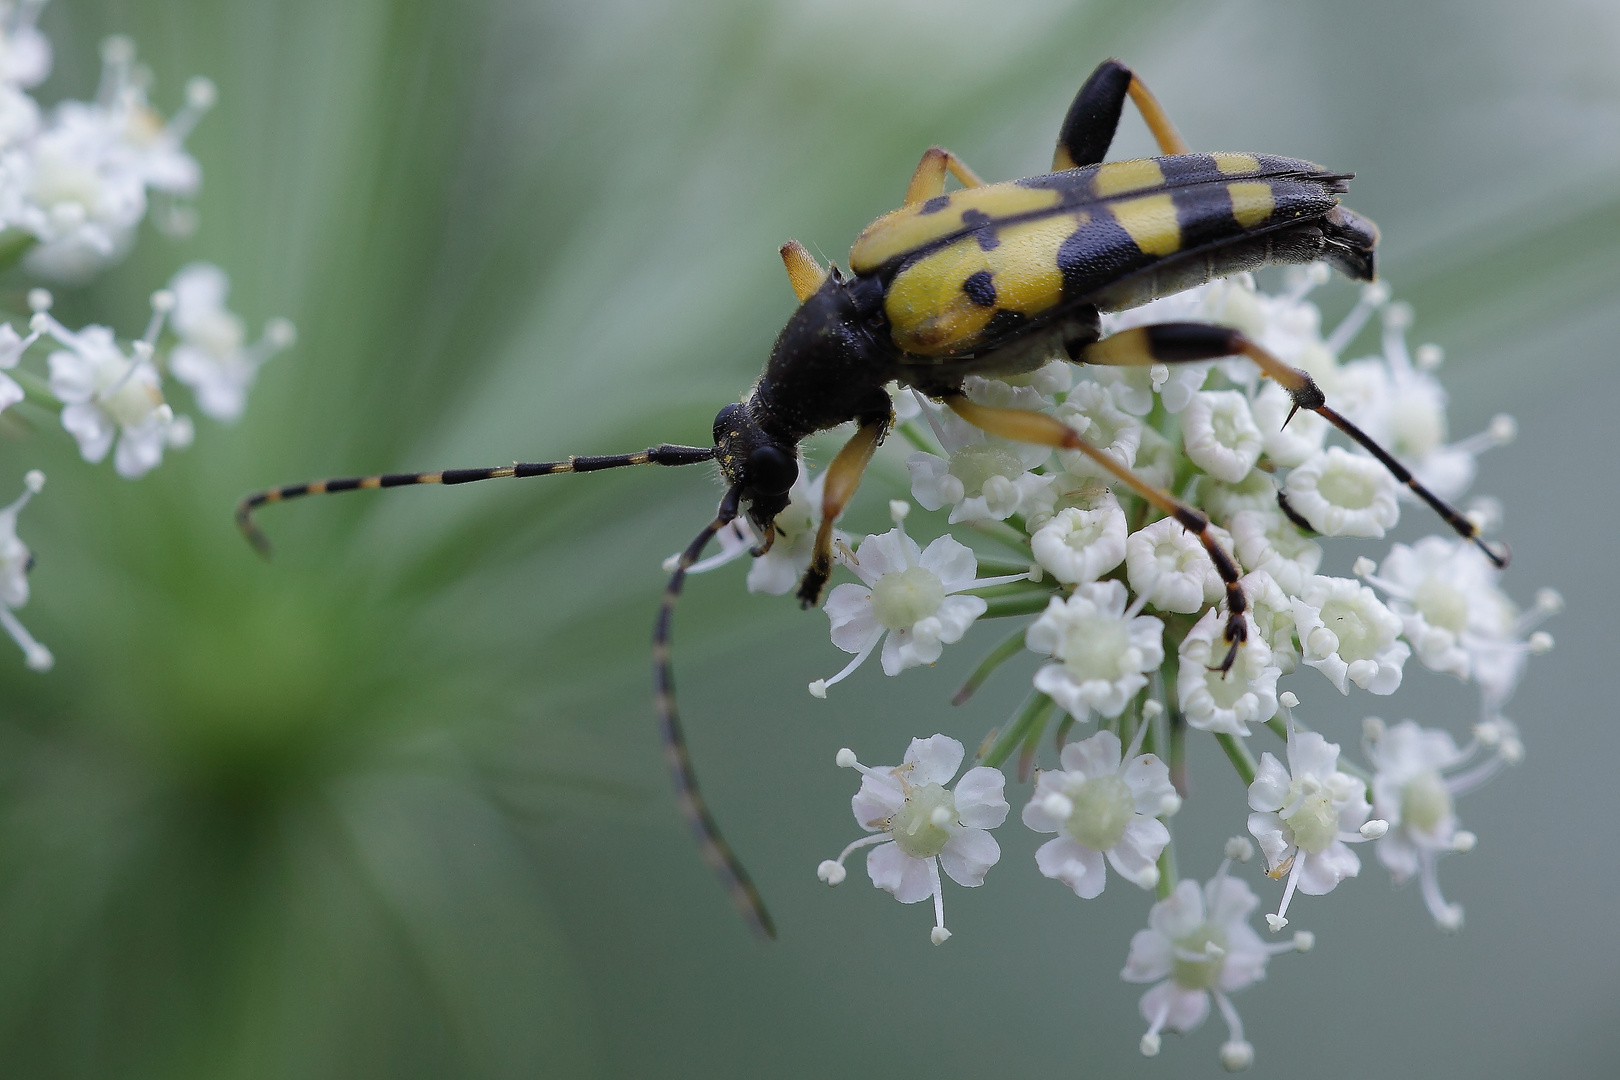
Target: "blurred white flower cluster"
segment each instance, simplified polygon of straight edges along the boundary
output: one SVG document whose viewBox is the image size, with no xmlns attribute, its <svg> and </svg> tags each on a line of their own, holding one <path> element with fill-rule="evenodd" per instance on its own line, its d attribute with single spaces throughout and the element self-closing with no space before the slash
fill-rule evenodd
<svg viewBox="0 0 1620 1080">
<path fill-rule="evenodd" d="M 65 100 L 46 110 L 28 93 L 51 73 L 52 48 L 36 22 L 47 0 L 0 0 L 0 270 L 16 270 L 30 280 L 77 287 L 127 255 L 145 218 L 171 237 L 190 234 L 197 222 L 186 201 L 201 188 L 201 166 L 184 148 L 187 136 L 215 101 L 214 85 L 200 76 L 186 84 L 184 106 L 165 122 L 147 100 L 153 73 L 137 62 L 133 41 L 118 35 L 103 41 L 101 83 L 92 102 Z M 239 419 L 260 366 L 296 338 L 287 319 L 270 319 L 259 339 L 250 341 L 241 319 L 224 306 L 230 283 L 220 267 L 200 262 L 185 266 L 152 297 L 152 316 L 141 336 L 121 341 L 112 328 L 92 323 L 73 331 L 52 315 L 53 296 L 43 287 L 27 289 L 28 312 L 0 310 L 0 422 L 16 429 L 55 415 L 88 463 L 99 463 L 111 453 L 117 474 L 136 479 L 159 465 L 166 450 L 187 447 L 194 438 L 193 423 L 168 403 L 163 382 L 169 374 L 187 386 L 203 414 L 226 423 Z M 29 667 L 47 671 L 53 662 L 50 652 L 31 637 L 13 612 L 28 599 L 29 551 L 16 536 L 17 513 L 45 479 L 36 469 L 27 474 L 25 495 L 0 513 L 0 622 L 22 649 Z M 43 371 L 23 366 L 34 355 Z"/>
<path fill-rule="evenodd" d="M 1201 1025 L 1213 1001 L 1230 1030 L 1218 1056 L 1229 1069 L 1246 1068 L 1254 1054 L 1229 995 L 1262 977 L 1270 955 L 1310 947 L 1311 933 L 1268 946 L 1248 923 L 1260 899 L 1231 869 L 1260 850 L 1276 905 L 1266 924 L 1280 932 L 1295 894 L 1320 896 L 1361 872 L 1356 845 L 1370 842 L 1397 883 L 1416 876 L 1432 918 L 1448 931 L 1461 927 L 1462 908 L 1443 899 L 1434 869 L 1441 855 L 1472 849 L 1476 837 L 1458 826 L 1454 800 L 1523 754 L 1505 707 L 1530 655 L 1552 645 L 1535 626 L 1561 604 L 1547 589 L 1524 611 L 1499 586 L 1500 571 L 1480 548 L 1449 532 L 1387 547 L 1379 561 L 1360 556 L 1350 578 L 1322 573 L 1325 537 L 1383 538 L 1415 500 L 1381 463 L 1308 411 L 1290 417 L 1291 397 L 1243 359 L 1133 368 L 1076 367 L 1060 360 L 1015 380 L 967 379 L 965 393 L 978 404 L 1039 410 L 1059 418 L 1115 460 L 1209 515 L 1213 535 L 1241 569 L 1248 635 L 1227 664 L 1225 586 L 1203 544 L 1079 453 L 1001 441 L 911 392 L 896 396 L 915 502 L 946 514 L 952 531 L 922 548 L 905 533 L 901 503 L 891 532 L 839 545 L 840 560 L 860 581 L 835 587 L 826 602 L 834 645 L 855 657 L 843 671 L 810 687 L 821 698 L 882 644 L 882 671 L 891 676 L 934 661 L 979 619 L 1020 616 L 1026 621 L 972 675 L 958 702 L 1020 651 L 1040 656 L 1025 707 L 987 739 L 954 793 L 944 786 L 962 762 L 961 742 L 942 734 L 914 742 L 899 767 L 865 768 L 845 749 L 838 760 L 864 773 L 852 809 L 868 835 L 819 870 L 829 885 L 844 880 L 843 858 L 867 843 L 870 880 L 905 903 L 935 899 L 934 943 L 947 939 L 938 865 L 960 885 L 979 886 L 1001 852 L 989 833 L 1008 814 L 1000 768 L 1011 759 L 1029 789 L 1021 820 L 1050 839 L 1036 852 L 1036 869 L 1086 899 L 1100 894 L 1110 873 L 1159 898 L 1130 948 L 1124 979 L 1154 984 L 1141 999 L 1144 1054 L 1157 1054 L 1163 1031 L 1185 1033 Z M 1309 293 L 1329 277 L 1321 265 L 1290 271 L 1281 295 L 1263 294 L 1243 275 L 1104 318 L 1105 333 L 1162 322 L 1212 322 L 1234 327 L 1318 381 L 1330 404 L 1388 449 L 1442 499 L 1457 500 L 1471 484 L 1477 454 L 1514 437 L 1513 420 L 1499 416 L 1478 436 L 1450 439 L 1436 346 L 1407 350 L 1410 309 L 1369 285 L 1343 322 L 1326 334 Z M 1309 693 L 1395 695 L 1414 662 L 1478 688 L 1478 717 L 1464 744 L 1437 728 L 1367 721 L 1360 766 L 1295 713 Z M 1198 814 L 1224 814 L 1254 837 L 1229 841 L 1219 873 L 1203 888 L 1176 876 L 1170 820 L 1184 806 L 1186 742 L 1208 732 L 1235 767 L 1239 783 L 1198 793 Z M 807 564 L 815 514 L 801 469 L 802 523 L 771 550 L 772 572 L 750 574 L 750 589 L 784 593 Z M 1346 352 L 1374 315 L 1383 323 L 1377 354 L 1347 359 Z M 712 566 L 747 553 L 755 537 L 737 523 Z M 1499 510 L 1482 500 L 1466 512 L 1481 528 L 1496 528 Z M 1071 730 L 1094 722 L 1096 731 L 1070 742 Z"/>
</svg>

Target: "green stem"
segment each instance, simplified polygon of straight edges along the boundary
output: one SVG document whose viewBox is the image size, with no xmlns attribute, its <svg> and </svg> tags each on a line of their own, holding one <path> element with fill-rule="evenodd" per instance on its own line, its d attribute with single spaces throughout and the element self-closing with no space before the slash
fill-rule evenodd
<svg viewBox="0 0 1620 1080">
<path fill-rule="evenodd" d="M 1246 787 L 1254 782 L 1256 770 L 1256 762 L 1241 738 L 1229 734 L 1221 733 L 1214 736 L 1219 743 L 1241 778 Z"/>
<path fill-rule="evenodd" d="M 1184 801 L 1189 796 L 1189 785 L 1186 760 L 1186 740 L 1187 724 L 1179 710 L 1170 710 L 1167 714 L 1169 752 L 1167 756 L 1171 782 Z"/>
<path fill-rule="evenodd" d="M 1027 561 L 1021 562 L 1009 560 L 990 558 L 978 558 L 977 563 L 977 574 L 985 576 L 1003 576 L 1015 574 L 1028 574 L 1032 565 Z"/>
<path fill-rule="evenodd" d="M 18 369 L 7 372 L 23 389 L 30 400 L 58 411 L 63 407 L 63 403 L 52 393 L 47 380 L 29 371 Z"/>
<path fill-rule="evenodd" d="M 1066 743 L 1066 739 L 1075 722 L 1073 715 L 1065 714 L 1055 730 L 1054 737 L 1054 746 L 1060 753 Z"/>
<path fill-rule="evenodd" d="M 964 523 L 969 527 L 1018 551 L 1025 552 L 1029 551 L 1029 539 L 1025 534 L 1004 522 L 994 521 L 975 521 Z"/>
<path fill-rule="evenodd" d="M 912 420 L 898 425 L 897 432 L 917 450 L 927 453 L 936 454 L 939 448 L 932 443 Z"/>
<path fill-rule="evenodd" d="M 983 765 L 999 768 L 1017 747 L 1021 745 L 1032 727 L 1044 727 L 1045 720 L 1056 706 L 1052 699 L 1043 693 L 1034 692 L 1007 728 L 995 740 L 990 749 L 979 762 Z"/>
<path fill-rule="evenodd" d="M 1020 783 L 1028 782 L 1033 770 L 1033 765 L 1046 724 L 1046 717 L 1031 726 L 1021 746 L 1016 774 Z"/>
<path fill-rule="evenodd" d="M 1015 595 L 1002 595 L 988 598 L 986 613 L 980 618 L 995 618 L 1038 614 L 1045 610 L 1050 598 L 1057 594 L 1053 591 L 1022 592 Z"/>
<path fill-rule="evenodd" d="M 1010 636 L 993 650 L 975 669 L 952 698 L 952 705 L 961 705 L 971 697 L 998 667 L 1023 649 L 1025 632 L 1021 629 Z"/>
<path fill-rule="evenodd" d="M 1174 845 L 1174 835 L 1164 848 L 1157 862 L 1159 877 L 1155 889 L 1157 897 L 1161 900 L 1168 899 L 1174 890 L 1177 883 L 1177 874 Z"/>
</svg>

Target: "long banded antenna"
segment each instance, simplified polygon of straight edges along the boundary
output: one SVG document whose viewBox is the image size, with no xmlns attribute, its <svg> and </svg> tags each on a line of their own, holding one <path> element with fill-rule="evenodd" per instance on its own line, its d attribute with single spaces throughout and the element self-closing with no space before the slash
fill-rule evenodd
<svg viewBox="0 0 1620 1080">
<path fill-rule="evenodd" d="M 637 465 L 683 466 L 713 460 L 714 448 L 663 444 L 646 450 L 627 454 L 600 456 L 572 456 L 562 461 L 538 463 L 518 463 L 502 467 L 445 470 L 434 472 L 388 474 L 321 480 L 268 489 L 245 496 L 236 507 L 235 520 L 249 543 L 268 559 L 271 549 L 268 539 L 252 518 L 254 510 L 263 505 L 305 496 L 426 484 L 453 485 L 500 478 L 519 478 L 567 473 L 581 473 Z"/>
<path fill-rule="evenodd" d="M 742 487 L 738 484 L 728 490 L 720 503 L 716 518 L 697 535 L 680 556 L 667 585 L 653 631 L 652 652 L 655 704 L 666 759 L 679 804 L 705 861 L 720 878 L 736 908 L 757 932 L 768 938 L 776 938 L 776 928 L 754 883 L 721 833 L 704 800 L 690 759 L 676 707 L 670 640 L 674 609 L 681 593 L 688 570 L 697 561 L 713 536 L 738 516 Z"/>
</svg>

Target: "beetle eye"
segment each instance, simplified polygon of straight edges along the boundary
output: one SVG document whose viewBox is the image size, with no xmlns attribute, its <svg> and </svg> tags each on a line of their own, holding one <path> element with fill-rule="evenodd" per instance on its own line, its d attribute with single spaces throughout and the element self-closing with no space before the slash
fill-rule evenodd
<svg viewBox="0 0 1620 1080">
<path fill-rule="evenodd" d="M 753 491 L 766 495 L 779 495 L 788 491 L 798 476 L 798 467 L 795 459 L 774 445 L 766 444 L 754 448 L 748 457 L 746 471 L 746 482 Z"/>
</svg>

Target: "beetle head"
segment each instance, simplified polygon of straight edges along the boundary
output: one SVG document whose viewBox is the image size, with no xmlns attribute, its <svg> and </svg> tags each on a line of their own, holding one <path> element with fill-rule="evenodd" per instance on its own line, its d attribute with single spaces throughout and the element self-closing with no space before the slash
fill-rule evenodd
<svg viewBox="0 0 1620 1080">
<path fill-rule="evenodd" d="M 747 403 L 733 403 L 722 409 L 716 417 L 713 432 L 716 447 L 715 458 L 728 484 L 742 485 L 742 498 L 747 501 L 749 518 L 763 534 L 790 501 L 788 493 L 798 476 L 796 447 L 768 435 L 754 419 Z"/>
</svg>

